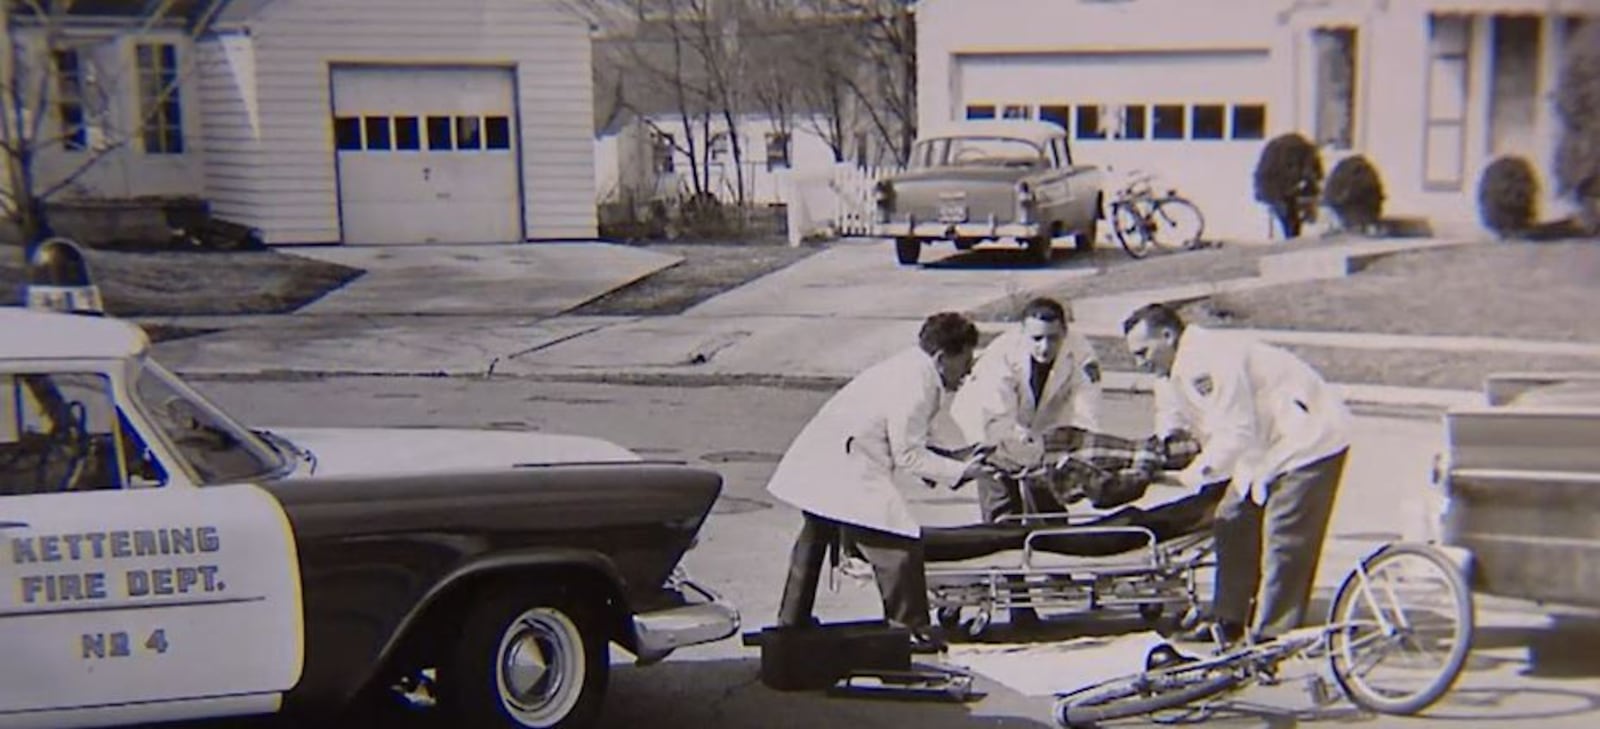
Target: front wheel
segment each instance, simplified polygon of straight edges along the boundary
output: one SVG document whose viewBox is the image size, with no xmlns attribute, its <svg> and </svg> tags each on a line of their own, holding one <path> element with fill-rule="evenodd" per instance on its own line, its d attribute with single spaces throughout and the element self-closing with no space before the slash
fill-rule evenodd
<svg viewBox="0 0 1600 729">
<path fill-rule="evenodd" d="M 1058 697 L 1054 706 L 1054 718 L 1058 726 L 1070 728 L 1094 726 L 1101 722 L 1147 715 L 1178 708 L 1224 693 L 1241 683 L 1241 677 L 1224 666 L 1214 664 L 1196 668 L 1179 668 L 1154 671 L 1115 679 Z"/>
<path fill-rule="evenodd" d="M 445 680 L 446 698 L 460 726 L 506 729 L 574 729 L 590 726 L 598 716 L 609 675 L 608 639 L 602 634 L 590 602 L 577 595 L 554 591 L 504 590 L 490 594 L 470 611 L 455 652 L 453 668 Z"/>
<path fill-rule="evenodd" d="M 1125 251 L 1133 258 L 1140 259 L 1148 255 L 1151 248 L 1151 241 L 1144 229 L 1144 222 L 1134 208 L 1127 204 L 1113 204 L 1111 220 L 1116 238 Z"/>
<path fill-rule="evenodd" d="M 1439 551 L 1423 545 L 1392 544 L 1364 559 L 1342 583 L 1330 608 L 1329 658 L 1331 670 L 1345 695 L 1357 705 L 1380 714 L 1413 715 L 1432 705 L 1451 688 L 1460 675 L 1471 646 L 1475 623 L 1472 595 L 1457 567 Z"/>
<path fill-rule="evenodd" d="M 1186 199 L 1174 196 L 1163 199 L 1157 202 L 1150 216 L 1149 236 L 1156 246 L 1167 252 L 1185 250 L 1196 247 L 1204 231 L 1204 218 L 1198 207 Z"/>
</svg>

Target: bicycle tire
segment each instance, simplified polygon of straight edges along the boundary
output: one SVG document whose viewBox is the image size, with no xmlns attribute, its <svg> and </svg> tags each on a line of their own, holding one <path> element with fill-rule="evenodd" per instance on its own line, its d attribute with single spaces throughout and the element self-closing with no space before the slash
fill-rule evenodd
<svg viewBox="0 0 1600 729">
<path fill-rule="evenodd" d="M 1151 243 L 1148 236 L 1143 233 L 1141 221 L 1136 211 L 1126 203 L 1113 203 L 1110 221 L 1119 244 L 1131 258 L 1141 259 L 1147 256 L 1151 248 Z M 1123 219 L 1125 213 L 1132 225 L 1124 224 Z"/>
<path fill-rule="evenodd" d="M 1225 692 L 1239 685 L 1245 679 L 1233 671 L 1218 671 L 1227 668 L 1230 664 L 1214 664 L 1198 669 L 1181 667 L 1167 671 L 1167 678 L 1185 672 L 1200 672 L 1193 681 L 1172 687 L 1166 687 L 1151 693 L 1145 685 L 1151 674 L 1134 674 L 1113 679 L 1058 697 L 1054 705 L 1053 716 L 1057 726 L 1070 729 L 1093 726 L 1100 722 L 1146 715 L 1165 710 L 1178 708 Z"/>
<path fill-rule="evenodd" d="M 1453 605 L 1457 628 L 1450 654 L 1441 670 L 1419 691 L 1393 699 L 1384 697 L 1361 677 L 1352 674 L 1347 664 L 1348 635 L 1342 630 L 1329 633 L 1328 656 L 1329 666 L 1342 692 L 1354 704 L 1375 713 L 1395 715 L 1413 715 L 1430 707 L 1452 688 L 1460 676 L 1471 647 L 1475 625 L 1475 610 L 1472 594 L 1456 565 L 1435 549 L 1425 545 L 1397 543 L 1389 545 L 1365 558 L 1361 564 L 1369 575 L 1385 562 L 1408 556 L 1419 557 L 1443 575 L 1455 599 Z M 1358 594 L 1359 571 L 1353 570 L 1345 578 L 1330 606 L 1328 622 L 1335 625 L 1345 622 Z M 1345 641 L 1343 649 L 1338 643 Z"/>
<path fill-rule="evenodd" d="M 1154 246 L 1166 252 L 1174 252 L 1194 248 L 1203 235 L 1205 226 L 1204 215 L 1192 201 L 1177 195 L 1173 195 L 1156 200 L 1150 215 L 1152 222 L 1149 237 Z M 1166 239 L 1165 232 L 1173 228 L 1175 218 L 1164 214 L 1168 210 L 1188 211 L 1177 213 L 1178 218 L 1191 214 L 1194 225 L 1194 232 L 1182 240 L 1173 242 Z"/>
</svg>

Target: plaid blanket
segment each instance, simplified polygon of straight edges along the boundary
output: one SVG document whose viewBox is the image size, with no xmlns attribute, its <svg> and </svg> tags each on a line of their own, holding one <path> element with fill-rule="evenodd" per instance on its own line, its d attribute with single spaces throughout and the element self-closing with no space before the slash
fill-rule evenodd
<svg viewBox="0 0 1600 729">
<path fill-rule="evenodd" d="M 1186 431 L 1177 431 L 1165 437 L 1154 436 L 1139 440 L 1074 428 L 1061 428 L 1046 434 L 1045 447 L 1052 460 L 1046 483 L 1051 494 L 1063 505 L 1086 498 L 1097 508 L 1109 508 L 1122 505 L 1140 498 L 1148 486 L 1161 471 L 1185 468 L 1198 454 L 1200 449 L 1199 441 Z"/>
</svg>

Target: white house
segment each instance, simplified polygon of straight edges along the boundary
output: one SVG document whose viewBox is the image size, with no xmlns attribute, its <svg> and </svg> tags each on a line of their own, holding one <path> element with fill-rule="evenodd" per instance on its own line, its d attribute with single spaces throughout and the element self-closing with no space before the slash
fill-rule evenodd
<svg viewBox="0 0 1600 729">
<path fill-rule="evenodd" d="M 714 117 L 710 126 L 710 148 L 705 150 L 705 136 L 697 121 L 691 125 L 697 161 L 709 161 L 701 179 L 709 178 L 709 191 L 722 201 L 735 201 L 741 183 L 746 203 L 761 205 L 789 202 L 789 177 L 825 173 L 835 168 L 833 148 L 819 131 L 828 123 L 823 117 L 808 118 L 796 115 L 780 126 L 768 114 L 750 113 L 735 116 L 741 151 L 742 175 L 736 170 L 727 123 Z M 674 113 L 658 113 L 646 118 L 632 117 L 601 130 L 596 137 L 596 191 L 600 202 L 686 197 L 693 189 L 693 171 L 681 119 Z"/>
<path fill-rule="evenodd" d="M 596 237 L 589 25 L 558 0 L 233 0 L 197 42 L 177 28 L 125 35 L 116 48 L 96 50 L 99 68 L 178 81 L 178 88 L 146 129 L 89 171 L 71 193 L 88 197 L 194 195 L 209 200 L 214 216 L 259 229 L 268 243 L 472 243 Z M 73 165 L 71 149 L 43 165 L 59 170 Z M 127 105 L 139 104 L 137 85 L 129 83 Z"/>
<path fill-rule="evenodd" d="M 1265 139 L 1295 130 L 1323 145 L 1326 172 L 1344 155 L 1365 154 L 1377 167 L 1387 190 L 1386 215 L 1427 217 L 1437 230 L 1476 227 L 1476 185 L 1482 169 L 1498 154 L 1522 154 L 1541 171 L 1549 168 L 1556 134 L 1548 94 L 1554 87 L 1564 45 L 1576 26 L 1600 13 L 1597 0 L 923 0 L 918 6 L 919 123 L 992 116 L 1056 120 L 1069 131 L 1076 158 L 1087 163 L 1150 171 L 1202 206 L 1209 236 L 1264 238 L 1274 231 L 1266 210 L 1254 201 L 1252 173 Z M 1564 210 L 1547 175 L 1543 210 L 1550 215 Z"/>
</svg>

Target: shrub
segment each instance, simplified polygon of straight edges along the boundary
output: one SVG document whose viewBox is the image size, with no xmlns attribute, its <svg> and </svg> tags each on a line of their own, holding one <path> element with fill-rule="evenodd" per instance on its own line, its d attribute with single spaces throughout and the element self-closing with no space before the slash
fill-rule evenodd
<svg viewBox="0 0 1600 729">
<path fill-rule="evenodd" d="M 1314 214 L 1323 172 L 1317 147 L 1299 133 L 1287 133 L 1274 138 L 1264 147 L 1254 173 L 1255 200 L 1268 206 L 1273 212 L 1286 236 L 1290 238 L 1298 237 L 1303 225 Z"/>
<path fill-rule="evenodd" d="M 1586 23 L 1569 45 L 1555 91 L 1554 105 L 1560 128 L 1554 170 L 1559 192 L 1578 202 L 1589 230 L 1600 231 L 1600 22 Z"/>
<path fill-rule="evenodd" d="M 1514 156 L 1501 156 L 1486 167 L 1480 178 L 1478 189 L 1479 214 L 1483 224 L 1503 238 L 1521 234 L 1529 229 L 1535 220 L 1538 191 L 1538 183 L 1533 167 L 1525 158 Z"/>
<path fill-rule="evenodd" d="M 1385 199 L 1382 182 L 1377 170 L 1364 156 L 1356 155 L 1340 161 L 1329 174 L 1322 201 L 1335 213 L 1343 227 L 1354 230 L 1366 230 L 1377 224 L 1381 217 L 1383 203 Z"/>
</svg>

